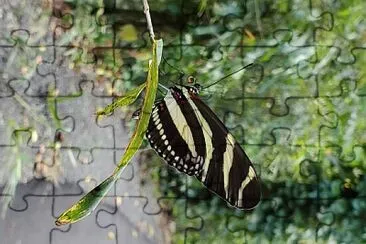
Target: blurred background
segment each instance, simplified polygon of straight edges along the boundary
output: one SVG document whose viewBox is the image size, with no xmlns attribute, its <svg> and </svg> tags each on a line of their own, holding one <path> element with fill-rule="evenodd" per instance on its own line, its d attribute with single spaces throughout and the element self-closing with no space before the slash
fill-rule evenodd
<svg viewBox="0 0 366 244">
<path fill-rule="evenodd" d="M 150 10 L 156 36 L 164 40 L 163 59 L 160 68 L 160 82 L 167 86 L 187 82 L 180 74 L 193 75 L 203 87 L 218 82 L 202 91 L 201 97 L 217 114 L 235 136 L 254 163 L 262 183 L 262 201 L 253 211 L 240 211 L 227 206 L 225 202 L 202 186 L 195 178 L 188 177 L 172 169 L 145 144 L 97 210 L 83 221 L 68 226 L 58 227 L 53 224 L 57 216 L 111 173 L 123 153 L 135 124 L 130 115 L 141 105 L 141 99 L 131 106 L 120 108 L 107 118 L 96 117 L 95 112 L 145 81 L 148 60 L 151 56 L 151 47 L 141 0 L 135 0 L 62 0 L 12 1 L 0 0 L 0 202 L 2 217 L 0 221 L 0 243 L 303 243 L 366 243 L 366 182 L 365 175 L 366 83 L 365 74 L 366 2 L 361 0 L 342 1 L 338 0 L 235 0 L 168 0 L 150 1 Z M 254 65 L 236 73 L 232 73 L 250 63 Z"/>
</svg>

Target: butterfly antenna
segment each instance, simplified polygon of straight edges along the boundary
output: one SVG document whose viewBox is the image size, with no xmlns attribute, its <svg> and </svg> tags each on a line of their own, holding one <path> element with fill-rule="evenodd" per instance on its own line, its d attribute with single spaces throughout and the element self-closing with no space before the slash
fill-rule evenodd
<svg viewBox="0 0 366 244">
<path fill-rule="evenodd" d="M 168 90 L 170 89 L 160 83 L 158 83 L 159 87 L 160 87 L 166 90 L 166 91 L 170 91 Z"/>
<path fill-rule="evenodd" d="M 178 69 L 169 63 L 165 57 L 164 56 L 163 54 L 162 57 L 162 58 L 168 66 L 177 71 L 178 71 L 179 75 L 179 76 L 178 80 L 179 79 L 181 84 L 179 85 L 182 85 L 182 80 L 185 75 L 186 74 L 182 71 Z M 175 81 L 174 83 L 173 81 L 172 83 L 176 85 Z"/>
<path fill-rule="evenodd" d="M 245 69 L 246 69 L 254 64 L 255 63 L 251 63 L 247 65 L 227 75 L 214 82 L 207 86 L 203 87 L 205 89 L 210 87 L 216 84 L 229 77 Z"/>
<path fill-rule="evenodd" d="M 179 72 L 179 73 L 184 75 L 184 72 L 183 72 L 172 65 L 170 64 L 164 56 L 163 54 L 162 57 L 162 58 L 168 66 L 169 66 L 173 69 Z"/>
</svg>

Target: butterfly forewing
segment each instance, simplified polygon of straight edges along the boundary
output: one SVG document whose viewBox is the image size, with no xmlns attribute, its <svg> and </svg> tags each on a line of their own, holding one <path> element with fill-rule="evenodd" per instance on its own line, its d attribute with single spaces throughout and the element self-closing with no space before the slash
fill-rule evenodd
<svg viewBox="0 0 366 244">
<path fill-rule="evenodd" d="M 193 87 L 181 87 L 176 86 L 169 89 L 170 91 L 163 100 L 155 104 L 146 135 L 151 145 L 157 152 L 162 157 L 172 166 L 181 171 L 189 175 L 194 175 L 210 190 L 214 192 L 224 199 L 231 205 L 241 209 L 250 209 L 256 206 L 260 199 L 260 184 L 253 166 L 246 154 L 221 121 L 206 104 L 202 102 L 197 93 Z"/>
<path fill-rule="evenodd" d="M 197 96 L 191 95 L 190 97 L 192 102 L 196 107 L 195 111 L 208 125 L 202 127 L 205 131 L 209 128 L 213 131 L 211 140 L 213 147 L 212 159 L 209 161 L 207 160 L 204 166 L 204 170 L 201 178 L 200 179 L 205 185 L 209 189 L 213 191 L 230 203 L 233 206 L 244 209 L 251 209 L 257 205 L 261 196 L 260 184 L 253 166 L 247 155 L 229 132 L 226 127 L 211 109 Z"/>
</svg>

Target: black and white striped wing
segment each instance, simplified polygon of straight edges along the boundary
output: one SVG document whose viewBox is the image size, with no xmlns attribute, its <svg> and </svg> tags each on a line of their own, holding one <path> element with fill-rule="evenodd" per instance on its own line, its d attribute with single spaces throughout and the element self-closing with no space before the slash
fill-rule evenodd
<svg viewBox="0 0 366 244">
<path fill-rule="evenodd" d="M 242 209 L 250 209 L 256 206 L 260 199 L 260 184 L 253 166 L 246 154 L 228 131 L 225 126 L 207 105 L 203 103 L 197 95 L 192 92 L 189 87 L 172 87 L 164 100 L 156 104 L 151 117 L 146 135 L 151 145 L 157 152 L 162 157 L 172 166 L 189 175 L 194 175 L 210 190 L 214 192 L 224 199 L 233 206 Z"/>
<path fill-rule="evenodd" d="M 207 142 L 207 147 L 213 149 L 211 154 L 207 154 L 205 158 L 205 162 L 203 166 L 202 174 L 198 177 L 205 186 L 216 193 L 234 206 L 241 209 L 250 209 L 254 207 L 259 203 L 261 196 L 261 190 L 260 183 L 253 165 L 244 151 L 234 138 L 228 131 L 226 127 L 211 109 L 197 96 L 192 95 L 190 100 L 191 104 L 201 121 L 204 134 L 212 135 L 211 140 Z"/>
<path fill-rule="evenodd" d="M 189 103 L 183 96 L 182 99 L 186 101 L 179 103 L 172 97 L 172 93 L 168 93 L 164 100 L 159 102 L 154 105 L 146 134 L 146 136 L 152 148 L 170 165 L 176 168 L 176 169 L 189 175 L 198 175 L 201 171 L 204 161 L 205 151 L 205 141 L 203 135 L 202 129 L 198 120 L 194 115 L 196 114 L 191 107 L 185 105 Z"/>
</svg>

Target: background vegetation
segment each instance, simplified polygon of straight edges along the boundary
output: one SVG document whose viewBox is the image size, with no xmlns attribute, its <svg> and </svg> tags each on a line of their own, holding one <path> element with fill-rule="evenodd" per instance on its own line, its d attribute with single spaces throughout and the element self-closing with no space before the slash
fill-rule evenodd
<svg viewBox="0 0 366 244">
<path fill-rule="evenodd" d="M 218 114 L 235 135 L 255 163 L 263 183 L 263 199 L 259 207 L 249 213 L 232 210 L 222 201 L 202 187 L 200 183 L 175 172 L 154 156 L 153 164 L 146 162 L 146 166 L 158 186 L 157 194 L 163 198 L 189 199 L 182 201 L 165 200 L 165 209 L 175 223 L 174 242 L 179 244 L 186 238 L 188 242 L 232 243 L 253 242 L 337 242 L 354 243 L 366 241 L 364 220 L 366 216 L 365 186 L 365 144 L 363 110 L 366 104 L 364 96 L 364 60 L 361 47 L 365 38 L 364 1 L 269 1 L 265 0 L 227 1 L 206 0 L 196 1 L 175 1 L 163 0 L 150 2 L 155 30 L 165 41 L 164 54 L 166 60 L 163 64 L 161 81 L 168 85 L 179 81 L 180 73 L 195 75 L 200 83 L 205 86 L 249 63 L 255 63 L 252 67 L 236 74 L 203 91 L 203 98 Z M 139 1 L 132 1 L 115 6 L 105 1 L 82 9 L 101 20 L 104 28 L 111 28 L 116 31 L 114 42 L 115 49 L 113 58 L 102 52 L 99 57 L 98 69 L 101 74 L 109 74 L 117 79 L 122 79 L 120 88 L 125 89 L 135 85 L 144 71 L 143 62 L 146 58 L 147 35 Z M 91 47 L 108 44 L 110 37 L 99 27 L 92 32 L 93 38 L 88 38 Z M 79 35 L 80 29 L 72 28 Z M 200 217 L 205 225 L 200 226 Z"/>
</svg>

